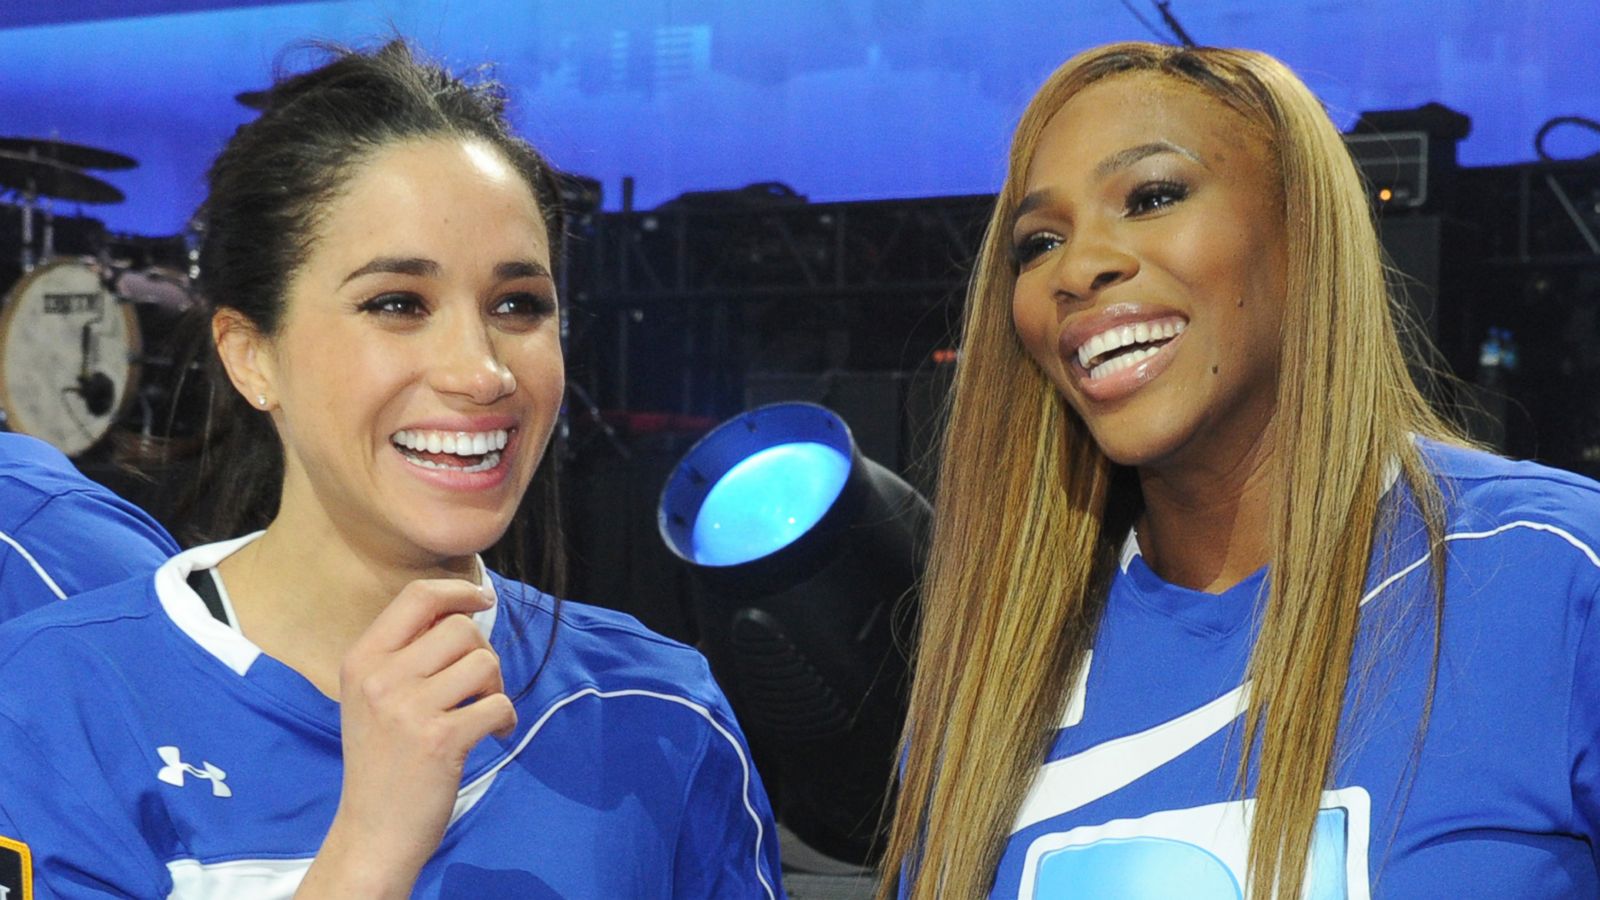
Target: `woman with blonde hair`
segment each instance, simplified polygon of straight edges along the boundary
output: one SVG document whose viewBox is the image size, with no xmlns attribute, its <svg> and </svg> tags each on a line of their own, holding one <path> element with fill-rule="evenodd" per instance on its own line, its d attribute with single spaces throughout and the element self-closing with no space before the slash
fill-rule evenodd
<svg viewBox="0 0 1600 900">
<path fill-rule="evenodd" d="M 962 355 L 945 446 L 917 662 L 882 894 L 910 897 L 1594 897 L 1600 818 L 1600 617 L 1600 486 L 1580 477 L 1475 451 L 1433 412 L 1409 376 L 1362 180 L 1318 100 L 1283 64 L 1257 52 L 1122 43 L 1081 53 L 1052 75 L 1022 116 L 967 302 Z"/>
</svg>

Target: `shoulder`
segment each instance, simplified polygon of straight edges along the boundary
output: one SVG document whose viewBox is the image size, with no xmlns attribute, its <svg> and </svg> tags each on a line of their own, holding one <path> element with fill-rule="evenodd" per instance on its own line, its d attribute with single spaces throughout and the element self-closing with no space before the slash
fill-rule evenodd
<svg viewBox="0 0 1600 900">
<path fill-rule="evenodd" d="M 47 444 L 21 435 L 0 434 L 0 545 L 0 612 L 11 614 L 153 569 L 180 549 L 163 528 L 140 509 L 79 473 L 65 457 Z"/>
<path fill-rule="evenodd" d="M 652 631 L 628 614 L 571 600 L 559 600 L 530 586 L 491 573 L 509 619 L 532 634 L 542 652 L 552 612 L 559 609 L 550 666 L 566 680 L 586 682 L 602 687 L 625 684 L 636 687 L 666 689 L 718 707 L 726 703 L 712 678 L 705 657 L 696 649 Z"/>
<path fill-rule="evenodd" d="M 147 630 L 158 617 L 160 606 L 155 594 L 153 577 L 147 573 L 77 595 L 71 602 L 48 605 L 0 624 L 0 691 L 18 678 L 35 682 L 42 667 L 52 669 L 82 665 L 86 656 L 104 658 L 108 650 L 119 643 L 148 648 Z"/>
<path fill-rule="evenodd" d="M 15 530 L 36 515 L 39 510 L 57 496 L 77 490 L 92 489 L 93 483 L 76 472 L 65 456 L 48 444 L 22 435 L 0 432 L 0 530 Z"/>
<path fill-rule="evenodd" d="M 24 435 L 0 432 L 0 493 L 10 501 L 20 498 L 33 498 L 36 505 L 61 495 L 78 492 L 115 497 L 108 490 L 79 473 L 66 456 L 49 444 Z M 3 506 L 5 521 L 14 521 L 21 510 L 13 501 Z"/>
<path fill-rule="evenodd" d="M 76 471 L 69 459 L 53 446 L 41 440 L 21 434 L 2 432 L 0 436 L 0 476 L 16 471 L 51 472 L 76 475 Z"/>
<path fill-rule="evenodd" d="M 1600 483 L 1578 474 L 1528 461 L 1511 460 L 1477 450 L 1424 441 L 1422 449 L 1429 466 L 1437 474 L 1449 511 L 1448 531 L 1459 540 L 1514 534 L 1521 532 L 1538 533 L 1563 542 L 1600 570 Z"/>
</svg>

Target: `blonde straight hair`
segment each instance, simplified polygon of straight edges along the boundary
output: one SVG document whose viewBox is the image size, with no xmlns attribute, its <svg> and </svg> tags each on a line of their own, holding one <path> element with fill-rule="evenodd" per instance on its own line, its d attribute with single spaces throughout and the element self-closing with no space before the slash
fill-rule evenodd
<svg viewBox="0 0 1600 900">
<path fill-rule="evenodd" d="M 1134 473 L 1111 464 L 1017 340 L 1010 308 L 1017 272 L 1008 244 L 1027 169 L 1051 115 L 1088 84 L 1127 72 L 1155 73 L 1220 101 L 1265 139 L 1281 182 L 1287 241 L 1287 288 L 1275 423 L 1276 473 L 1269 527 L 1272 575 L 1247 673 L 1253 684 L 1243 722 L 1237 791 L 1248 792 L 1252 757 L 1257 765 L 1247 879 L 1253 897 L 1298 897 L 1352 669 L 1360 597 L 1388 515 L 1379 501 L 1397 470 L 1427 524 L 1433 562 L 1432 637 L 1436 662 L 1443 587 L 1443 499 L 1416 446 L 1416 436 L 1459 442 L 1453 431 L 1433 412 L 1408 373 L 1375 229 L 1360 176 L 1320 102 L 1283 64 L 1258 52 L 1127 43 L 1091 50 L 1069 60 L 1049 78 L 1025 111 L 1013 140 L 1006 179 L 990 220 L 967 298 L 960 360 L 946 434 L 899 790 L 878 893 L 888 897 L 901 880 L 910 898 L 966 898 L 986 894 L 1020 804 L 1039 767 L 1097 627 L 1119 547 L 1141 503 Z M 1419 717 L 1418 746 L 1429 714 L 1426 704 Z"/>
</svg>

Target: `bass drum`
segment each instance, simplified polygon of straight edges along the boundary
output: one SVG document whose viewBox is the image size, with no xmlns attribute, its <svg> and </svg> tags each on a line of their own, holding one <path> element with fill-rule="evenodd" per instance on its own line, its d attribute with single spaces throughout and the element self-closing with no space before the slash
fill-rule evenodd
<svg viewBox="0 0 1600 900">
<path fill-rule="evenodd" d="M 57 259 L 35 269 L 13 287 L 0 314 L 0 408 L 7 413 L 9 428 L 44 439 L 70 456 L 80 456 L 100 443 L 117 423 L 141 406 L 148 422 L 151 399 L 139 395 L 147 360 L 170 361 L 146 355 L 146 340 L 161 342 L 192 302 L 181 275 L 146 270 L 117 271 L 85 259 Z"/>
</svg>

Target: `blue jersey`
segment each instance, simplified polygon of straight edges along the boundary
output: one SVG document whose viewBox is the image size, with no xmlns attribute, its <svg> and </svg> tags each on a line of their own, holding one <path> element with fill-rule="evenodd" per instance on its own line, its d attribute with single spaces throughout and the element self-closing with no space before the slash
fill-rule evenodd
<svg viewBox="0 0 1600 900">
<path fill-rule="evenodd" d="M 0 621 L 83 591 L 150 572 L 180 549 L 166 531 L 142 510 L 79 473 L 61 452 L 41 441 L 20 434 L 0 433 Z"/>
<path fill-rule="evenodd" d="M 1316 822 L 1305 897 L 1320 900 L 1375 897 L 1507 900 L 1600 896 L 1600 617 L 1600 485 L 1568 473 L 1431 444 L 1423 446 L 1449 500 L 1446 610 L 1433 714 L 1408 784 L 1433 646 L 1431 618 L 1432 570 L 1415 510 L 1402 512 L 1391 553 L 1375 553 L 1363 602 L 1354 667 L 1331 774 Z M 1242 898 L 1252 801 L 1235 788 L 1254 612 L 1267 582 L 1265 569 L 1219 596 L 1167 584 L 1146 565 L 1130 540 L 1083 678 L 1018 816 L 997 870 L 994 898 Z M 1384 500 L 1406 510 L 1407 491 L 1397 487 Z"/>
<path fill-rule="evenodd" d="M 149 577 L 128 581 L 0 626 L 0 874 L 7 855 L 30 855 L 36 897 L 224 897 L 240 900 L 291 895 L 318 850 L 336 811 L 342 775 L 339 705 L 210 611 L 186 580 L 192 572 L 213 567 L 250 537 L 187 550 Z M 549 662 L 533 681 L 551 636 L 552 599 L 529 587 L 491 575 L 497 604 L 475 618 L 500 657 L 508 694 L 534 684 L 516 703 L 519 724 L 510 739 L 485 738 L 468 757 L 450 825 L 414 887 L 418 897 L 615 898 L 772 898 L 782 895 L 771 811 L 738 726 L 700 653 L 649 632 L 629 616 L 565 602 Z"/>
</svg>

